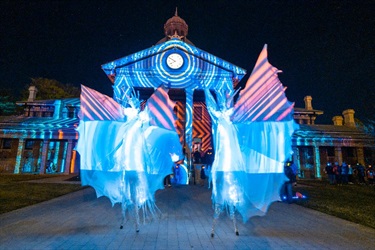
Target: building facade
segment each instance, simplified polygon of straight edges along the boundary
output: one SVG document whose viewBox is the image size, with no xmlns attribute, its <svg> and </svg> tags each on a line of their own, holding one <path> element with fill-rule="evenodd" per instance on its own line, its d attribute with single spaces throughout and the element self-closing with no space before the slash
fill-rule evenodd
<svg viewBox="0 0 375 250">
<path fill-rule="evenodd" d="M 232 94 L 238 83 L 246 73 L 245 70 L 195 47 L 191 41 L 187 39 L 188 27 L 185 21 L 179 17 L 176 10 L 175 15 L 164 24 L 164 37 L 153 47 L 102 65 L 102 68 L 112 84 L 114 91 L 113 97 L 118 103 L 123 104 L 123 97 L 127 95 L 134 89 L 139 91 L 142 99 L 146 99 L 152 94 L 153 90 L 161 85 L 168 86 L 170 98 L 176 102 L 175 110 L 180 140 L 186 151 L 186 160 L 190 160 L 192 152 L 199 151 L 202 155 L 212 149 L 211 122 L 204 100 L 203 86 L 212 89 L 224 89 Z M 24 108 L 24 115 L 15 117 L 0 117 L 0 173 L 60 173 L 66 174 L 79 172 L 79 155 L 74 151 L 79 135 L 75 129 L 80 121 L 78 117 L 80 102 L 78 98 L 58 100 L 35 100 L 37 91 L 33 86 L 29 88 L 30 94 L 28 101 L 16 103 Z M 315 118 L 324 112 L 312 109 L 312 97 L 305 96 L 305 108 L 294 108 L 294 118 L 301 128 L 293 135 L 293 159 L 299 168 L 300 178 L 322 178 L 326 162 L 335 162 L 353 164 L 359 162 L 364 165 L 375 163 L 375 139 L 356 126 L 354 120 L 354 110 L 345 110 L 342 116 L 333 117 L 333 125 L 315 125 Z"/>
</svg>

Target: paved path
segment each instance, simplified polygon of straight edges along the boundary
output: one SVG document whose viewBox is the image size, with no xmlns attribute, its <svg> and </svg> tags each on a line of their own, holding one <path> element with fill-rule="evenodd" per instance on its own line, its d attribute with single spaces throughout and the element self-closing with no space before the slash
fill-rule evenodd
<svg viewBox="0 0 375 250">
<path fill-rule="evenodd" d="M 210 237 L 213 210 L 211 206 L 210 191 L 206 188 L 198 186 L 180 186 L 159 191 L 156 196 L 158 206 L 164 214 L 163 219 L 141 226 L 140 232 L 136 233 L 131 222 L 127 221 L 123 229 L 119 229 L 121 217 L 121 210 L 119 204 L 112 207 L 108 199 L 104 197 L 97 199 L 93 188 L 88 188 L 42 203 L 0 215 L 0 249 L 176 249 L 329 249 L 375 249 L 375 230 L 295 205 L 276 202 L 271 207 L 266 216 L 252 218 L 245 224 L 239 223 L 239 236 L 235 235 L 231 222 L 227 216 L 223 214 L 216 228 L 216 234 L 214 238 Z"/>
</svg>

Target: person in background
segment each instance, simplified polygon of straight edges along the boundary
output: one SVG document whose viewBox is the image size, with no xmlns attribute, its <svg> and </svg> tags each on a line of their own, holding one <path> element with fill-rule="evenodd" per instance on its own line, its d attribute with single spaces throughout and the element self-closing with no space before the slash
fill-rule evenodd
<svg viewBox="0 0 375 250">
<path fill-rule="evenodd" d="M 348 184 L 348 175 L 349 169 L 347 164 L 345 163 L 347 162 L 343 162 L 341 168 L 341 176 L 342 184 Z"/>
<path fill-rule="evenodd" d="M 206 170 L 204 165 L 202 165 L 201 168 L 200 172 L 201 186 L 204 186 L 206 181 L 206 176 L 207 178 L 206 174 Z"/>
<path fill-rule="evenodd" d="M 354 173 L 353 168 L 349 163 L 348 168 L 348 182 L 349 184 L 353 184 L 354 182 L 353 175 Z"/>
<path fill-rule="evenodd" d="M 288 179 L 284 184 L 282 187 L 281 193 L 282 199 L 285 197 L 286 200 L 289 204 L 292 203 L 293 199 L 293 191 L 292 187 L 296 184 L 296 174 L 297 174 L 295 169 L 296 169 L 295 165 L 292 161 L 288 161 L 285 165 L 284 168 L 284 172 L 286 176 Z"/>
<path fill-rule="evenodd" d="M 177 185 L 182 183 L 180 183 L 181 181 L 181 169 L 180 169 L 181 167 L 179 163 L 178 163 L 173 167 L 174 183 Z"/>
<path fill-rule="evenodd" d="M 335 182 L 335 175 L 333 171 L 333 167 L 331 163 L 329 162 L 328 161 L 325 169 L 326 174 L 328 175 L 329 182 L 332 186 Z"/>
<path fill-rule="evenodd" d="M 341 183 L 341 168 L 339 164 L 337 163 L 339 162 L 335 162 L 333 166 L 333 173 L 335 176 L 335 183 L 340 185 Z"/>
<path fill-rule="evenodd" d="M 214 160 L 214 156 L 212 148 L 209 148 L 205 154 L 202 160 L 206 167 L 206 176 L 208 180 L 208 188 L 210 188 L 212 184 L 211 167 Z"/>
<path fill-rule="evenodd" d="M 368 169 L 366 171 L 367 180 L 369 185 L 374 185 L 374 168 L 373 170 L 372 165 L 369 165 Z"/>
<path fill-rule="evenodd" d="M 358 181 L 360 185 L 366 184 L 365 183 L 365 171 L 364 166 L 359 163 L 358 162 L 356 166 Z"/>
<path fill-rule="evenodd" d="M 195 164 L 199 164 L 202 163 L 201 153 L 200 153 L 198 149 L 193 153 L 193 161 Z"/>
</svg>

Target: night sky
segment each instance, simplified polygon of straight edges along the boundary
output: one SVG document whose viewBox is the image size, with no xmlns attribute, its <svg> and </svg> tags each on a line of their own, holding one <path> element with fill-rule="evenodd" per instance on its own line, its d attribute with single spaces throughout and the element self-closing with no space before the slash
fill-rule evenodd
<svg viewBox="0 0 375 250">
<path fill-rule="evenodd" d="M 179 16 L 185 20 L 189 26 L 188 38 L 199 48 L 245 69 L 250 73 L 264 44 L 268 44 L 269 62 L 284 72 L 279 76 L 283 84 L 287 89 L 286 93 L 289 100 L 296 103 L 296 107 L 304 107 L 303 97 L 312 95 L 313 108 L 326 112 L 317 119 L 317 123 L 332 124 L 331 120 L 333 116 L 341 114 L 344 109 L 353 108 L 356 112 L 355 117 L 363 120 L 367 117 L 375 119 L 374 103 L 375 65 L 375 1 L 328 1 L 301 0 L 291 1 L 222 1 L 218 0 L 160 1 L 97 1 L 93 0 L 35 1 L 1 0 L 0 5 L 0 88 L 11 87 L 18 91 L 31 82 L 30 78 L 44 77 L 79 86 L 84 84 L 112 97 L 112 84 L 101 69 L 102 64 L 154 46 L 164 35 L 163 26 L 168 19 L 173 16 L 177 6 Z"/>
</svg>

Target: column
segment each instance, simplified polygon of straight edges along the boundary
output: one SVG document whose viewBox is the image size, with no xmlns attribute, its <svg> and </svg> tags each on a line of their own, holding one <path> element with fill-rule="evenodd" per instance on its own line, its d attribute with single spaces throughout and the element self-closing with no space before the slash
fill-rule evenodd
<svg viewBox="0 0 375 250">
<path fill-rule="evenodd" d="M 340 166 L 342 163 L 342 151 L 341 147 L 339 147 L 335 146 L 335 162 L 336 160 L 339 164 Z"/>
<path fill-rule="evenodd" d="M 46 167 L 47 151 L 48 150 L 49 140 L 43 140 L 42 152 L 41 161 L 40 174 L 45 174 Z"/>
<path fill-rule="evenodd" d="M 189 173 L 189 177 L 186 184 L 190 182 L 195 185 L 195 179 L 191 178 L 194 176 L 191 171 L 195 171 L 192 168 L 192 162 L 191 158 L 192 150 L 192 132 L 193 108 L 193 90 L 191 89 L 185 89 L 186 94 L 185 111 L 185 155 L 184 164 L 187 168 Z"/>
<path fill-rule="evenodd" d="M 294 147 L 292 147 L 294 153 L 293 154 L 293 161 L 296 165 L 298 170 L 298 174 L 300 178 L 301 177 L 300 172 L 301 174 L 300 158 L 299 148 L 296 146 Z"/>
<path fill-rule="evenodd" d="M 191 89 L 186 89 L 186 96 L 185 119 L 185 143 L 189 150 L 186 150 L 191 152 L 192 148 L 192 134 L 193 130 L 192 126 L 193 114 L 193 90 Z"/>
<path fill-rule="evenodd" d="M 17 153 L 15 165 L 14 172 L 16 174 L 20 173 L 20 168 L 22 161 L 22 157 L 24 149 L 25 141 L 25 139 L 21 138 L 20 137 L 19 141 Z"/>
<path fill-rule="evenodd" d="M 364 152 L 364 148 L 362 147 L 358 147 L 356 148 L 357 158 L 357 162 L 361 163 L 364 167 L 366 163 L 365 161 Z"/>
<path fill-rule="evenodd" d="M 72 147 L 73 143 L 72 140 L 68 140 L 67 152 L 66 157 L 64 172 L 64 174 L 69 174 L 70 172 L 71 161 L 72 155 Z"/>
<path fill-rule="evenodd" d="M 314 149 L 313 153 L 314 151 L 314 158 L 315 174 L 315 178 L 316 178 L 320 179 L 321 177 L 321 171 L 320 154 L 319 148 L 318 146 L 314 146 L 313 149 Z"/>
</svg>

